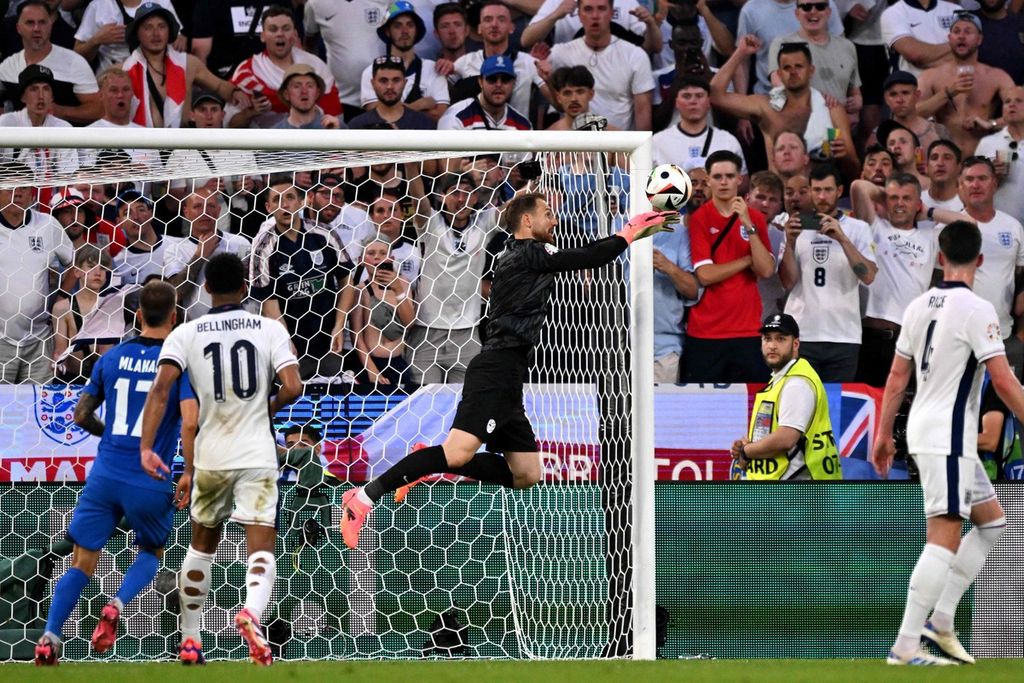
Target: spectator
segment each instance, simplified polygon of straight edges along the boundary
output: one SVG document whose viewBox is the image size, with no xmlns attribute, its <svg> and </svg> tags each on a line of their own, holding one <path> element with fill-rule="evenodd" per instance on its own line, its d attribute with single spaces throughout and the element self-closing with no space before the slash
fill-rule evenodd
<svg viewBox="0 0 1024 683">
<path fill-rule="evenodd" d="M 130 54 L 130 49 L 126 41 L 126 26 L 130 24 L 143 4 L 159 5 L 174 17 L 175 22 L 180 26 L 181 22 L 170 0 L 91 0 L 86 7 L 75 36 L 74 51 L 91 63 L 95 63 L 97 73 L 117 64 L 125 62 Z M 173 41 L 173 48 L 182 53 L 187 47 L 187 38 L 180 33 Z"/>
<path fill-rule="evenodd" d="M 402 355 L 406 349 L 405 337 L 416 316 L 416 308 L 412 298 L 410 284 L 396 273 L 394 262 L 390 258 L 390 243 L 372 239 L 364 248 L 361 264 L 367 277 L 357 288 L 356 307 L 352 310 L 351 325 L 355 335 L 355 345 L 362 367 L 357 377 L 358 382 L 371 384 L 379 391 L 391 386 L 403 391 L 409 380 L 409 365 Z"/>
<path fill-rule="evenodd" d="M 884 101 L 890 112 L 893 120 L 912 131 L 926 148 L 933 142 L 939 139 L 951 139 L 945 126 L 919 115 L 917 110 L 920 94 L 917 77 L 906 71 L 896 71 L 887 77 L 883 85 Z"/>
<path fill-rule="evenodd" d="M 889 54 L 882 37 L 881 24 L 881 14 L 888 6 L 886 0 L 838 0 L 837 5 L 842 14 L 847 38 L 853 42 L 855 49 L 863 103 L 856 132 L 858 152 L 863 150 L 870 134 L 882 120 L 883 84 L 888 74 Z"/>
<path fill-rule="evenodd" d="M 810 168 L 810 157 L 807 152 L 807 145 L 802 135 L 784 129 L 775 138 L 773 146 L 770 166 L 772 171 L 785 181 L 795 176 L 808 176 Z"/>
<path fill-rule="evenodd" d="M 323 80 L 313 67 L 307 64 L 295 63 L 285 71 L 278 94 L 282 102 L 289 107 L 287 116 L 272 127 L 279 129 L 345 129 L 349 127 L 338 117 L 323 113 L 318 104 L 324 92 L 325 84 Z"/>
<path fill-rule="evenodd" d="M 653 95 L 654 109 L 652 115 L 653 130 L 657 132 L 678 123 L 680 116 L 676 107 L 677 95 L 683 79 L 698 78 L 708 82 L 715 72 L 704 53 L 705 48 L 711 49 L 699 23 L 704 17 L 698 16 L 699 6 L 705 7 L 704 13 L 713 18 L 703 1 L 696 5 L 684 3 L 669 5 L 669 23 L 675 22 L 670 31 L 668 45 L 668 55 L 659 58 L 665 65 L 652 71 L 656 86 Z M 731 35 L 723 25 L 722 29 L 728 34 L 730 49 L 722 54 L 730 54 L 736 47 Z M 672 15 L 692 13 L 689 19 L 680 18 L 673 20 Z"/>
<path fill-rule="evenodd" d="M 502 55 L 488 57 L 481 66 L 481 74 L 478 79 L 481 90 L 478 96 L 457 102 L 448 109 L 438 123 L 438 130 L 468 130 L 472 129 L 503 130 L 530 130 L 532 127 L 527 117 L 509 104 L 509 100 L 514 90 L 516 81 L 516 73 L 509 58 Z"/>
<path fill-rule="evenodd" d="M 887 148 L 878 144 L 868 145 L 865 151 L 865 158 L 860 179 L 868 180 L 878 187 L 884 188 L 887 180 L 894 172 L 896 163 L 893 155 Z"/>
<path fill-rule="evenodd" d="M 323 114 L 338 117 L 342 112 L 338 88 L 329 67 L 315 55 L 297 47 L 298 37 L 291 10 L 280 6 L 272 6 L 265 10 L 260 20 L 262 28 L 260 39 L 264 46 L 263 50 L 240 63 L 231 77 L 231 82 L 251 95 L 252 106 L 240 111 L 229 118 L 229 126 L 234 127 L 244 127 L 273 128 L 289 114 L 289 105 L 279 96 L 286 74 L 293 65 L 300 64 L 307 65 L 318 74 L 321 82 L 321 93 L 317 103 Z"/>
<path fill-rule="evenodd" d="M 955 13 L 948 39 L 953 59 L 927 69 L 920 75 L 921 100 L 916 109 L 921 116 L 933 116 L 948 129 L 951 138 L 966 156 L 973 154 L 980 138 L 997 130 L 1001 125 L 994 117 L 996 110 L 996 96 L 1005 101 L 1015 84 L 1005 71 L 978 62 L 978 49 L 982 41 L 981 23 L 976 15 L 962 11 Z"/>
<path fill-rule="evenodd" d="M 253 297 L 262 302 L 261 314 L 281 321 L 287 328 L 294 344 L 302 378 L 307 380 L 314 376 L 328 377 L 340 373 L 341 357 L 331 353 L 343 351 L 345 311 L 342 306 L 342 292 L 347 285 L 349 262 L 342 246 L 332 231 L 303 225 L 302 212 L 305 201 L 304 192 L 294 186 L 290 174 L 274 174 L 267 185 L 266 210 L 270 217 L 253 242 L 250 275 Z"/>
<path fill-rule="evenodd" d="M 799 30 L 774 38 L 769 48 L 769 68 L 773 74 L 778 68 L 778 54 L 783 43 L 804 42 L 809 46 L 815 70 L 811 79 L 811 85 L 825 95 L 843 103 L 851 121 L 857 122 L 863 103 L 856 48 L 851 41 L 839 35 L 833 36 L 829 33 L 827 23 L 834 11 L 827 0 L 802 0 L 797 3 L 794 11 L 799 24 Z"/>
<path fill-rule="evenodd" d="M 483 301 L 482 289 L 487 243 L 499 229 L 497 211 L 492 208 L 478 210 L 477 188 L 468 175 L 449 175 L 440 178 L 436 185 L 441 207 L 434 209 L 423 195 L 420 177 L 412 182 L 414 196 L 420 197 L 419 206 L 413 219 L 418 235 L 418 245 L 423 256 L 421 271 L 417 286 L 417 308 L 416 323 L 407 336 L 412 379 L 415 384 L 454 383 L 463 381 L 469 363 L 480 351 L 479 325 Z"/>
<path fill-rule="evenodd" d="M 613 35 L 611 29 L 613 9 L 611 0 L 579 0 L 580 19 L 584 25 L 583 36 L 565 43 L 558 43 L 552 49 L 548 60 L 538 64 L 538 72 L 547 80 L 552 70 L 563 66 L 586 65 L 594 75 L 595 85 L 594 112 L 607 117 L 610 124 L 624 130 L 652 130 L 652 97 L 654 82 L 646 52 L 634 45 Z"/>
<path fill-rule="evenodd" d="M 768 374 L 762 361 L 759 336 L 761 304 L 757 288 L 757 279 L 769 277 L 775 270 L 774 258 L 767 248 L 769 242 L 766 225 L 762 213 L 750 209 L 738 194 L 742 161 L 732 152 L 720 151 L 711 153 L 705 162 L 712 199 L 694 213 L 689 220 L 691 252 L 698 283 L 705 288 L 701 301 L 691 309 L 687 328 L 684 361 L 685 382 L 763 382 Z"/>
<path fill-rule="evenodd" d="M 883 11 L 881 22 L 883 39 L 891 52 L 899 55 L 898 69 L 919 76 L 924 70 L 947 60 L 950 54 L 950 48 L 947 36 L 955 13 L 961 9 L 958 5 L 942 0 L 898 0 Z"/>
<path fill-rule="evenodd" d="M 998 174 L 1000 185 L 995 196 L 995 205 L 997 209 L 1013 216 L 1024 216 L 1024 162 L 1020 162 L 1020 152 L 1024 151 L 1021 142 L 1024 137 L 1024 88 L 1015 87 L 1003 102 L 1003 116 L 1006 126 L 1003 130 L 982 138 L 976 151 L 978 155 L 987 157 L 992 160 Z"/>
<path fill-rule="evenodd" d="M 550 90 L 538 73 L 533 57 L 526 53 L 511 48 L 510 39 L 514 27 L 509 6 L 500 0 L 485 0 L 480 7 L 479 31 L 483 41 L 482 49 L 469 52 L 455 61 L 450 79 L 453 84 L 454 100 L 475 96 L 480 91 L 479 78 L 483 62 L 489 57 L 502 56 L 513 66 L 516 83 L 515 88 L 509 99 L 511 106 L 520 112 L 529 116 L 532 92 L 535 85 L 541 90 L 541 94 L 549 101 L 554 101 Z"/>
<path fill-rule="evenodd" d="M 959 195 L 958 186 L 962 156 L 960 151 L 953 142 L 946 140 L 938 140 L 929 145 L 926 166 L 926 173 L 929 180 L 928 189 L 921 193 L 921 199 L 924 209 L 935 208 L 959 212 L 964 211 L 964 205 Z"/>
<path fill-rule="evenodd" d="M 921 170 L 924 160 L 924 154 L 919 140 L 915 133 L 908 128 L 892 120 L 885 120 L 879 127 L 877 133 L 878 142 L 886 147 L 891 153 L 896 165 L 894 172 L 909 173 L 917 176 L 922 187 L 927 188 L 930 182 Z"/>
<path fill-rule="evenodd" d="M 57 376 L 60 381 L 80 384 L 85 382 L 92 373 L 92 366 L 101 355 L 118 343 L 121 339 L 85 340 L 76 338 L 82 330 L 84 319 L 97 308 L 102 292 L 110 285 L 111 259 L 107 251 L 94 245 L 86 245 L 76 251 L 73 266 L 80 287 L 68 298 L 58 298 L 52 308 L 52 322 L 54 333 L 54 344 L 52 358 L 57 367 Z"/>
<path fill-rule="evenodd" d="M 113 278 L 116 284 L 144 284 L 151 276 L 162 276 L 165 256 L 181 238 L 160 235 L 156 230 L 154 224 L 154 213 L 152 201 L 138 191 L 126 190 L 117 196 L 117 228 L 123 236 L 125 248 L 113 258 Z"/>
<path fill-rule="evenodd" d="M 574 66 L 572 67 L 563 67 L 554 71 L 551 76 L 551 89 L 562 112 L 562 116 L 546 129 L 551 130 L 577 130 L 577 120 L 582 127 L 594 117 L 598 116 L 590 112 L 590 104 L 594 97 L 594 77 L 585 66 Z M 600 129 L 607 129 L 607 118 L 600 117 L 605 123 Z"/>
<path fill-rule="evenodd" d="M 179 26 L 176 17 L 163 7 L 148 1 L 138 8 L 134 19 L 127 29 L 128 45 L 134 50 L 122 66 L 130 77 L 134 96 L 131 108 L 131 120 L 145 127 L 177 128 L 189 119 L 191 104 L 188 99 L 194 83 L 213 91 L 240 108 L 248 108 L 251 104 L 249 96 L 229 82 L 216 77 L 194 56 L 177 51 L 171 45 L 179 36 Z"/>
<path fill-rule="evenodd" d="M 778 254 L 785 237 L 783 226 L 787 216 L 783 212 L 784 183 L 780 177 L 770 171 L 761 171 L 752 175 L 750 179 L 750 187 L 746 197 L 747 205 L 763 213 L 767 222 L 770 250 L 773 255 Z M 786 289 L 782 285 L 777 270 L 771 276 L 757 280 L 762 306 L 762 319 L 774 314 L 783 312 L 786 294 Z"/>
<path fill-rule="evenodd" d="M 263 13 L 278 4 L 279 0 L 205 0 L 193 4 L 191 52 L 217 76 L 226 79 L 230 78 L 238 65 L 265 49 L 260 36 Z"/>
<path fill-rule="evenodd" d="M 455 62 L 466 53 L 466 41 L 469 35 L 469 29 L 465 10 L 456 2 L 446 2 L 435 6 L 433 14 L 433 21 L 434 29 L 439 45 L 439 50 L 435 56 L 439 74 L 447 76 Z"/>
<path fill-rule="evenodd" d="M 375 59 L 370 68 L 372 72 L 370 84 L 374 94 L 373 105 L 368 111 L 350 120 L 350 127 L 354 129 L 366 129 L 384 126 L 402 130 L 434 130 L 437 126 L 435 119 L 403 102 L 403 93 L 407 90 L 408 80 L 406 74 L 406 66 L 399 56 L 383 56 Z M 420 98 L 420 103 L 424 100 L 433 98 Z M 447 100 L 443 109 L 447 110 Z"/>
<path fill-rule="evenodd" d="M 356 241 L 356 231 L 358 227 L 365 224 L 368 219 L 366 211 L 345 201 L 346 187 L 342 176 L 332 173 L 326 173 L 320 176 L 319 181 L 307 196 L 307 206 L 304 224 L 308 230 L 316 227 L 333 232 L 336 239 L 345 251 L 346 256 L 344 260 L 354 263 L 359 262 L 361 245 Z"/>
<path fill-rule="evenodd" d="M 49 5 L 42 0 L 27 0 L 18 10 L 17 31 L 23 42 L 24 49 L 12 55 L 0 63 L 0 86 L 11 109 L 19 94 L 17 86 L 19 76 L 26 67 L 37 64 L 49 68 L 54 76 L 54 103 L 50 114 L 78 125 L 84 125 L 96 120 L 100 114 L 100 106 L 95 77 L 87 62 L 71 50 L 55 45 L 51 41 L 53 18 Z"/>
<path fill-rule="evenodd" d="M 368 211 L 369 221 L 357 230 L 357 241 L 364 245 L 374 240 L 385 242 L 389 245 L 389 254 L 396 267 L 395 273 L 415 288 L 421 269 L 421 255 L 415 244 L 403 236 L 403 224 L 397 198 L 388 194 L 382 194 L 370 203 Z M 362 277 L 354 277 L 354 284 L 359 284 L 365 281 L 367 275 L 363 272 Z"/>
<path fill-rule="evenodd" d="M 416 165 L 409 163 L 405 164 L 391 163 L 377 163 L 365 168 L 355 168 L 350 170 L 349 181 L 355 186 L 354 201 L 368 208 L 378 198 L 385 195 L 396 198 L 400 211 L 399 216 L 402 221 L 410 219 L 415 211 L 415 203 L 409 192 L 409 179 L 416 176 Z M 357 253 L 357 258 L 361 255 Z"/>
<path fill-rule="evenodd" d="M 414 111 L 423 113 L 436 122 L 447 109 L 450 101 L 447 80 L 437 72 L 435 61 L 421 59 L 414 50 L 414 46 L 422 40 L 426 32 L 424 23 L 408 0 L 398 0 L 391 5 L 385 23 L 376 31 L 387 47 L 386 56 L 396 57 L 401 61 L 403 74 L 406 78 L 399 98 Z M 369 111 L 377 107 L 378 97 L 372 84 L 374 62 L 363 70 L 361 77 L 361 105 Z"/>
<path fill-rule="evenodd" d="M 21 110 L 0 115 L 0 127 L 51 127 L 58 128 L 71 127 L 70 123 L 51 114 L 53 103 L 53 92 L 54 80 L 52 70 L 38 63 L 25 68 L 18 77 L 18 83 L 21 94 L 21 101 L 24 106 Z M 25 148 L 17 149 L 7 148 L 0 151 L 0 158 L 11 159 L 27 165 L 33 170 L 36 179 L 41 181 L 56 174 L 70 174 L 79 168 L 79 159 L 75 149 L 36 148 Z"/>
<path fill-rule="evenodd" d="M 22 186 L 12 189 L 0 189 L 0 224 L 4 228 L 0 233 L 0 361 L 0 382 L 11 383 L 31 382 L 41 384 L 49 381 L 53 375 L 50 360 L 50 323 L 47 311 L 47 299 L 55 288 L 56 274 L 50 271 L 51 266 L 67 267 L 72 264 L 73 249 L 62 227 L 53 217 L 30 208 L 34 202 L 32 186 Z M 25 165 L 12 162 L 4 167 L 8 177 L 28 177 L 31 172 Z"/>
<path fill-rule="evenodd" d="M 869 224 L 876 247 L 875 254 L 878 270 L 876 277 L 869 287 L 866 314 L 862 321 L 862 340 L 856 380 L 878 387 L 884 386 L 892 363 L 904 313 L 908 304 L 929 287 L 937 257 L 937 229 L 919 224 L 916 219 L 921 208 L 921 187 L 915 175 L 895 172 L 882 187 L 863 179 L 853 182 L 851 192 L 854 215 Z M 879 203 L 884 207 L 881 211 L 875 208 Z"/>
<path fill-rule="evenodd" d="M 115 66 L 107 69 L 100 74 L 99 79 L 100 91 L 99 95 L 102 108 L 102 117 L 92 123 L 87 127 L 102 128 L 120 128 L 127 129 L 145 127 L 131 120 L 133 101 L 133 85 L 131 77 L 128 73 Z M 156 168 L 159 164 L 158 151 L 146 149 L 127 149 L 123 151 L 130 157 L 132 163 L 148 169 Z M 81 152 L 83 165 L 92 166 L 97 163 L 98 151 L 93 149 L 86 149 Z"/>
<path fill-rule="evenodd" d="M 209 188 L 198 188 L 188 195 L 181 201 L 181 216 L 187 230 L 187 238 L 167 246 L 164 261 L 164 275 L 178 290 L 178 304 L 184 312 L 184 320 L 192 320 L 206 314 L 211 306 L 211 297 L 204 289 L 205 279 L 204 268 L 210 257 L 217 253 L 226 252 L 236 254 L 244 263 L 248 260 L 251 248 L 249 240 L 242 236 L 218 231 L 216 227 L 221 210 L 214 193 Z"/>
<path fill-rule="evenodd" d="M 544 0 L 521 35 L 520 42 L 524 49 L 529 49 L 539 42 L 549 39 L 552 46 L 567 43 L 576 38 L 584 27 L 584 14 L 578 10 L 578 0 Z M 645 7 L 635 0 L 616 0 L 611 7 L 611 18 L 616 36 L 644 49 L 647 53 L 655 55 L 661 51 L 663 44 L 663 36 L 660 24 Z"/>
<path fill-rule="evenodd" d="M 1012 12 L 1008 10 L 1009 0 L 978 0 L 979 8 L 976 13 L 981 23 L 981 30 L 985 38 L 979 49 L 978 58 L 981 63 L 1000 69 L 1008 73 L 1016 85 L 1020 86 L 1024 85 L 1024 60 L 1020 59 L 1024 32 L 1024 15 L 1021 15 L 1019 6 Z"/>
<path fill-rule="evenodd" d="M 801 28 L 796 14 L 797 0 L 748 0 L 740 10 L 739 21 L 736 35 L 741 42 L 749 34 L 757 39 L 756 50 L 751 50 L 741 57 L 740 68 L 737 72 L 736 90 L 738 94 L 747 94 L 747 68 L 749 57 L 756 54 L 756 79 L 752 91 L 756 94 L 767 95 L 772 87 L 770 78 L 769 55 L 769 48 L 776 37 L 796 32 Z M 843 34 L 842 23 L 833 1 L 829 0 L 831 12 L 827 19 L 827 33 L 838 36 Z"/>
<path fill-rule="evenodd" d="M 727 149 L 743 159 L 742 149 L 737 139 L 729 131 L 713 128 L 709 116 L 711 107 L 710 88 L 706 80 L 698 77 L 686 76 L 681 80 L 676 97 L 676 107 L 680 116 L 679 123 L 656 134 L 652 140 L 652 155 L 654 164 L 673 163 L 681 165 L 689 160 L 700 164 L 712 152 Z M 746 185 L 747 167 L 744 159 L 741 171 L 744 177 L 741 187 Z"/>
<path fill-rule="evenodd" d="M 802 43 L 782 45 L 779 52 L 779 71 L 783 84 L 781 89 L 773 90 L 771 96 L 759 94 L 747 95 L 727 92 L 726 88 L 739 66 L 760 48 L 757 38 L 746 36 L 740 40 L 736 51 L 711 81 L 712 104 L 737 117 L 750 119 L 761 128 L 768 150 L 783 129 L 801 133 L 811 157 L 824 157 L 823 146 L 829 142 L 828 155 L 852 177 L 859 174 L 860 168 L 852 142 L 850 123 L 844 105 L 839 103 L 829 106 L 821 93 L 809 84 L 815 71 L 808 46 Z"/>
<path fill-rule="evenodd" d="M 789 214 L 793 214 L 811 211 L 813 208 L 808 175 L 795 175 L 785 180 L 783 201 L 785 210 Z"/>
<path fill-rule="evenodd" d="M 317 37 L 322 37 L 326 51 L 327 62 L 338 86 L 346 121 L 363 112 L 360 99 L 360 80 L 362 72 L 370 58 L 381 53 L 385 47 L 375 31 L 386 15 L 389 0 L 371 0 L 340 3 L 335 0 L 306 0 L 304 12 L 304 25 L 307 50 L 316 51 Z"/>
<path fill-rule="evenodd" d="M 116 228 L 102 218 L 78 190 L 68 187 L 52 196 L 49 201 L 50 215 L 57 220 L 63 228 L 73 248 L 76 252 L 86 244 L 91 244 L 107 249 L 115 256 L 123 247 L 123 240 L 116 239 Z"/>
<path fill-rule="evenodd" d="M 871 285 L 877 272 L 874 256 L 875 245 L 868 224 L 838 210 L 838 202 L 843 192 L 842 181 L 834 165 L 821 163 L 811 169 L 810 187 L 814 213 L 791 213 L 785 225 L 786 239 L 780 251 L 779 279 L 789 292 L 784 312 L 794 317 L 801 326 L 802 355 L 815 368 L 823 382 L 852 382 L 856 374 L 861 337 L 860 284 Z M 802 224 L 812 219 L 819 227 L 813 230 Z"/>
<path fill-rule="evenodd" d="M 24 48 L 23 42 L 17 28 L 20 8 L 25 4 L 26 0 L 13 0 L 8 6 L 8 10 L 2 21 L 2 29 L 0 29 L 0 62 Z M 52 18 L 52 26 L 51 35 L 53 44 L 68 49 L 73 49 L 75 42 L 74 34 L 76 30 L 71 14 L 61 9 L 62 0 L 44 0 Z"/>
</svg>

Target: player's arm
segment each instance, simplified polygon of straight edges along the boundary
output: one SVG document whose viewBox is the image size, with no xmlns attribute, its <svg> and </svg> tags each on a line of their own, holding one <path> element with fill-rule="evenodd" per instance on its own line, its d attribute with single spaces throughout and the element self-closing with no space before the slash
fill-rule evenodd
<svg viewBox="0 0 1024 683">
<path fill-rule="evenodd" d="M 303 389 L 303 385 L 299 373 L 299 367 L 297 363 L 293 363 L 282 368 L 276 373 L 281 386 L 277 393 L 272 398 L 270 404 L 270 412 L 272 416 L 301 396 Z"/>
<path fill-rule="evenodd" d="M 102 437 L 105 427 L 103 421 L 99 419 L 95 412 L 102 403 L 102 398 L 86 392 L 82 392 L 76 405 L 73 417 L 75 424 L 93 436 Z"/>
<path fill-rule="evenodd" d="M 143 411 L 143 422 L 140 448 L 143 469 L 153 478 L 163 480 L 170 471 L 159 455 L 153 449 L 157 430 L 166 412 L 171 388 L 182 374 L 181 369 L 175 362 L 160 362 L 155 380 L 147 396 Z"/>
<path fill-rule="evenodd" d="M 658 232 L 674 230 L 671 226 L 679 222 L 680 218 L 678 212 L 670 211 L 649 211 L 634 216 L 624 228 L 615 235 L 592 242 L 579 248 L 562 250 L 551 253 L 545 248 L 537 251 L 543 254 L 543 261 L 537 265 L 540 272 L 561 272 L 583 270 L 604 266 L 620 255 L 634 240 L 649 237 Z"/>
<path fill-rule="evenodd" d="M 895 452 L 893 429 L 896 414 L 903 401 L 906 389 L 913 370 L 913 360 L 897 354 L 894 358 L 884 391 L 880 418 L 871 457 L 871 461 L 877 473 L 883 478 L 887 478 Z"/>
<path fill-rule="evenodd" d="M 194 397 L 179 401 L 179 406 L 182 420 L 181 425 L 181 433 L 182 455 L 184 462 L 184 468 L 181 476 L 176 485 L 174 498 L 178 509 L 183 509 L 189 504 L 192 480 L 194 471 L 195 440 L 198 432 L 198 423 L 199 409 L 198 402 Z"/>
</svg>

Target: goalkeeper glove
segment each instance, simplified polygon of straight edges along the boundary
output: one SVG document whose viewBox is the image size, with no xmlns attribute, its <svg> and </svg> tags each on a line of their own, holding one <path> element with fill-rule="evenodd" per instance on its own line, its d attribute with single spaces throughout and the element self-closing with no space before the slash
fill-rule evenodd
<svg viewBox="0 0 1024 683">
<path fill-rule="evenodd" d="M 658 232 L 671 232 L 675 229 L 671 226 L 679 223 L 681 219 L 679 212 L 675 211 L 649 211 L 634 216 L 617 235 L 621 237 L 630 245 L 635 239 L 642 239 L 653 235 Z"/>
</svg>

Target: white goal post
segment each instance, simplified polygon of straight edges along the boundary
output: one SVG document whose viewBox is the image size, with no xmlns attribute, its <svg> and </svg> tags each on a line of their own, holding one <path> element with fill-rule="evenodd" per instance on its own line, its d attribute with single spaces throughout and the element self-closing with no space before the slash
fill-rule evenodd
<svg viewBox="0 0 1024 683">
<path fill-rule="evenodd" d="M 651 166 L 651 133 L 627 132 L 566 132 L 347 130 L 336 131 L 244 129 L 0 128 L 0 153 L 6 149 L 45 148 L 171 150 L 235 150 L 252 153 L 267 152 L 256 168 L 245 167 L 247 156 L 240 154 L 236 174 L 365 165 L 379 161 L 415 160 L 488 153 L 604 153 L 628 156 L 629 215 L 651 208 L 644 191 Z M 627 638 L 633 651 L 614 650 L 611 655 L 653 660 L 656 656 L 654 450 L 652 240 L 637 240 L 628 253 L 629 357 L 628 378 L 629 396 L 628 441 L 631 460 L 630 551 L 629 567 L 632 632 Z M 0 189 L 30 184 L 39 187 L 66 185 L 72 182 L 110 182 L 126 180 L 125 169 L 94 168 L 65 175 L 55 173 L 42 178 L 14 177 L 4 171 L 0 154 Z M 157 163 L 150 169 L 131 168 L 131 181 L 160 181 L 209 175 L 208 169 L 169 168 Z"/>
</svg>

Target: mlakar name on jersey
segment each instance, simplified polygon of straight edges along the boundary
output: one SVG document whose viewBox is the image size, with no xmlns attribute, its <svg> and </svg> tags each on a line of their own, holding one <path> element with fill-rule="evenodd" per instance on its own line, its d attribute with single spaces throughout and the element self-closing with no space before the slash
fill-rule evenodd
<svg viewBox="0 0 1024 683">
<path fill-rule="evenodd" d="M 928 307 L 931 308 L 938 309 L 943 307 L 946 299 L 945 295 L 941 296 L 929 296 Z"/>
<path fill-rule="evenodd" d="M 157 359 L 133 358 L 129 356 L 123 356 L 119 358 L 118 370 L 136 373 L 146 373 L 155 374 L 157 371 Z"/>
<path fill-rule="evenodd" d="M 262 325 L 262 318 L 256 317 L 242 317 L 240 318 L 219 319 L 206 322 L 199 322 L 196 329 L 198 333 L 213 332 L 235 331 L 245 329 L 261 329 Z"/>
</svg>

